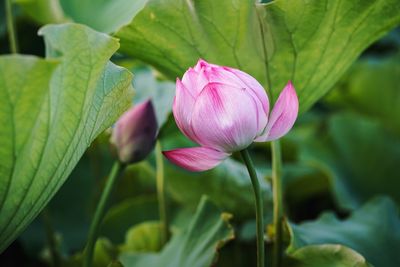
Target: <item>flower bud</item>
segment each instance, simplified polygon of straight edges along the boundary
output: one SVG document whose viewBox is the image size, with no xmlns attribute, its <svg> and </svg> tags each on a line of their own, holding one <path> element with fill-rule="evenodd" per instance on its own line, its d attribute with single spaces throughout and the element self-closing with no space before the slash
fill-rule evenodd
<svg viewBox="0 0 400 267">
<path fill-rule="evenodd" d="M 138 162 L 142 160 L 151 152 L 154 147 L 157 133 L 157 122 L 154 109 L 151 100 L 146 101 L 146 102 L 136 105 L 122 115 L 116 123 L 111 136 L 111 141 L 117 149 L 119 159 L 121 162 L 126 164 Z"/>
<path fill-rule="evenodd" d="M 298 109 L 298 99 L 293 85 L 289 82 L 281 93 L 270 114 L 269 111 L 269 101 L 264 89 L 257 80 L 248 74 L 240 70 L 208 63 L 200 59 L 195 67 L 187 70 L 181 80 L 177 79 L 176 86 L 176 94 L 173 106 L 173 113 L 178 127 L 188 138 L 200 145 L 199 147 L 183 148 L 162 152 L 170 161 L 186 169 L 193 171 L 201 171 L 210 169 L 216 166 L 233 152 L 242 150 L 247 147 L 253 142 L 262 142 L 275 140 L 286 134 L 292 127 L 297 117 Z"/>
</svg>

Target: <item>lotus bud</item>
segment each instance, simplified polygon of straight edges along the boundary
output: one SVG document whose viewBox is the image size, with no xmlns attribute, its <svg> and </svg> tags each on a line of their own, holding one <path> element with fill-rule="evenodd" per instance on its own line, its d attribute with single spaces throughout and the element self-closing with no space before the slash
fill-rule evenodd
<svg viewBox="0 0 400 267">
<path fill-rule="evenodd" d="M 203 171 L 213 168 L 234 152 L 239 151 L 247 147 L 253 142 L 262 142 L 275 140 L 286 134 L 292 127 L 297 117 L 298 111 L 298 99 L 294 87 L 290 81 L 281 93 L 269 115 L 269 102 L 266 92 L 256 79 L 248 74 L 237 69 L 212 64 L 200 59 L 194 68 L 189 68 L 183 76 L 182 80 L 176 79 L 176 93 L 173 105 L 173 114 L 178 127 L 188 138 L 200 145 L 199 147 L 183 148 L 162 152 L 170 161 L 188 170 L 195 171 Z"/>
<path fill-rule="evenodd" d="M 117 149 L 119 159 L 121 162 L 126 164 L 138 162 L 142 160 L 151 152 L 154 147 L 157 133 L 157 122 L 154 109 L 151 100 L 146 101 L 146 102 L 136 105 L 122 115 L 116 123 L 111 136 L 111 141 Z"/>
</svg>

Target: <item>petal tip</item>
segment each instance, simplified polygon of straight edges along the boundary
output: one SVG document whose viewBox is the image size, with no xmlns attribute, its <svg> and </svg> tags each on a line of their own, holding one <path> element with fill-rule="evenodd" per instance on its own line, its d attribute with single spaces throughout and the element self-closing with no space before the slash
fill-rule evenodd
<svg viewBox="0 0 400 267">
<path fill-rule="evenodd" d="M 143 106 L 145 109 L 149 109 L 154 111 L 154 107 L 152 103 L 152 100 L 149 98 L 143 102 Z"/>
<path fill-rule="evenodd" d="M 198 72 L 199 71 L 204 67 L 208 66 L 209 65 L 210 65 L 207 61 L 201 58 L 200 57 L 197 63 L 194 68 L 194 70 Z"/>
<path fill-rule="evenodd" d="M 284 89 L 284 91 L 288 91 L 288 93 L 289 93 L 297 98 L 297 93 L 295 88 L 292 82 L 292 81 L 289 80 L 287 84 Z"/>
<path fill-rule="evenodd" d="M 201 58 L 199 58 L 197 64 L 207 64 L 207 61 Z"/>
</svg>

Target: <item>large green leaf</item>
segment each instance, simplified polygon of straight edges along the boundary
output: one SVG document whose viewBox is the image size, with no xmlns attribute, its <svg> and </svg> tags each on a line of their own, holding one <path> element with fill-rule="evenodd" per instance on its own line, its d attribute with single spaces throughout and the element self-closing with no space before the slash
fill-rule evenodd
<svg viewBox="0 0 400 267">
<path fill-rule="evenodd" d="M 115 0 L 111 1 L 107 0 L 60 0 L 63 9 L 66 15 L 72 19 L 73 21 L 85 24 L 97 30 L 108 33 L 113 32 L 123 25 L 129 22 L 132 17 L 141 9 L 147 0 Z"/>
<path fill-rule="evenodd" d="M 178 0 L 149 0 L 146 5 L 133 19 L 130 24 L 121 28 L 116 34 L 121 40 L 122 51 L 153 65 L 173 79 L 182 75 L 188 67 L 193 65 L 200 57 L 215 63 L 237 67 L 255 76 L 271 93 L 274 100 L 287 81 L 292 79 L 299 95 L 301 112 L 305 110 L 328 91 L 358 56 L 366 47 L 400 22 L 400 2 L 396 0 L 357 1 L 301 0 L 279 0 L 266 4 L 256 4 L 254 0 L 235 1 L 231 0 L 196 0 L 192 1 Z"/>
<path fill-rule="evenodd" d="M 400 89 L 399 85 L 400 69 L 400 53 L 392 57 L 386 58 L 382 60 L 368 58 L 358 61 L 336 86 L 338 90 L 334 90 L 327 99 L 328 103 L 333 106 L 345 107 L 375 118 L 379 118 L 387 127 L 396 130 L 397 133 L 400 133 Z"/>
<path fill-rule="evenodd" d="M 109 145 L 109 134 L 104 131 L 91 145 L 86 151 L 67 180 L 46 207 L 46 213 L 61 240 L 62 253 L 67 254 L 81 249 L 85 246 L 89 225 L 113 162 L 113 157 Z M 148 194 L 155 190 L 154 180 L 148 178 L 154 176 L 152 167 L 146 162 L 130 165 L 119 179 L 115 187 L 108 211 L 101 229 L 100 235 L 109 238 L 114 244 L 123 242 L 126 230 L 134 224 L 146 220 L 159 218 L 156 197 Z M 46 234 L 43 228 L 43 216 L 38 216 L 29 226 L 19 238 L 23 243 L 24 248 L 32 254 L 42 249 L 46 240 Z M 131 197 L 139 194 L 146 194 L 146 197 Z"/>
<path fill-rule="evenodd" d="M 96 30 L 108 33 L 114 32 L 123 25 L 128 23 L 131 19 L 143 6 L 147 0 L 115 0 L 111 1 L 107 0 L 15 0 L 32 19 L 41 24 L 66 22 L 65 21 L 70 20 L 87 25 Z"/>
<path fill-rule="evenodd" d="M 302 220 L 306 218 L 313 218 L 319 214 L 323 210 L 335 208 L 335 207 L 348 210 L 356 208 L 359 204 L 357 200 L 351 193 L 349 188 L 345 181 L 328 167 L 329 163 L 324 161 L 323 155 L 319 158 L 320 154 L 316 154 L 312 160 L 308 160 L 304 162 L 301 161 L 294 164 L 286 164 L 283 173 L 285 203 L 287 208 L 286 212 L 289 217 L 295 220 Z"/>
<path fill-rule="evenodd" d="M 297 225 L 293 224 L 290 225 L 291 229 L 292 240 L 288 249 L 288 253 L 307 262 L 318 261 L 324 258 L 332 260 L 332 265 L 319 265 L 320 266 L 354 266 L 347 261 L 347 265 L 334 265 L 335 261 L 341 261 L 346 254 L 358 260 L 353 262 L 359 262 L 359 266 L 366 266 L 362 259 L 349 250 L 340 246 L 345 246 L 356 251 L 365 257 L 367 261 L 375 266 L 396 267 L 400 265 L 400 257 L 398 252 L 400 251 L 400 222 L 399 213 L 396 205 L 389 198 L 375 198 L 360 209 L 354 212 L 350 217 L 345 220 L 339 220 L 331 213 L 324 213 L 318 220 Z M 330 244 L 341 245 L 329 248 L 315 245 Z M 310 254 L 313 255 L 321 253 L 319 257 L 311 258 Z M 305 248 L 309 248 L 306 254 L 304 251 Z M 306 266 L 319 266 L 315 264 Z M 298 249 L 303 249 L 302 253 Z M 325 257 L 320 257 L 325 253 Z M 309 245 L 313 245 L 311 249 Z"/>
<path fill-rule="evenodd" d="M 207 267 L 211 265 L 215 259 L 216 253 L 219 248 L 228 241 L 233 238 L 233 230 L 228 222 L 230 215 L 221 213 L 216 206 L 209 201 L 206 197 L 203 197 L 200 202 L 195 215 L 192 220 L 187 229 L 179 233 L 175 233 L 172 239 L 164 248 L 160 253 L 145 254 L 125 253 L 121 255 L 121 261 L 125 267 L 135 266 L 142 267 L 148 266 L 157 267 L 175 267 L 180 266 Z"/>
<path fill-rule="evenodd" d="M 306 139 L 301 141 L 300 161 L 304 163 L 309 164 L 319 169 L 332 179 L 333 190 L 334 194 L 338 199 L 339 204 L 344 207 L 353 209 L 377 194 L 388 194 L 398 203 L 400 203 L 400 193 L 397 189 L 400 185 L 398 177 L 398 160 L 400 157 L 400 141 L 398 137 L 392 133 L 387 131 L 379 121 L 364 117 L 351 113 L 339 113 L 329 118 L 325 118 L 324 121 L 326 127 L 326 131 L 316 131 Z"/>
<path fill-rule="evenodd" d="M 131 86 L 131 74 L 126 70 L 115 65 L 108 61 L 111 56 L 118 48 L 118 42 L 105 34 L 101 34 L 81 25 L 67 24 L 56 26 L 43 27 L 40 32 L 45 38 L 48 58 L 44 59 L 28 56 L 0 56 L 0 121 L 2 125 L 0 132 L 0 156 L 1 160 L 0 177 L 0 251 L 4 249 L 38 214 L 64 182 L 85 150 L 96 136 L 113 123 L 130 104 Z"/>
<path fill-rule="evenodd" d="M 60 23 L 65 22 L 68 20 L 65 15 L 62 8 L 59 0 L 14 0 L 14 2 L 21 6 L 24 12 L 31 18 L 41 24 L 56 23 Z"/>
</svg>

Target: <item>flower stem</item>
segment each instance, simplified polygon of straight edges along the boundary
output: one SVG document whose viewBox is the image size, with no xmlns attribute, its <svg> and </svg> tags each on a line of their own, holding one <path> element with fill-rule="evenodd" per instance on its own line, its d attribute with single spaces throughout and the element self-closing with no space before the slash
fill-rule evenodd
<svg viewBox="0 0 400 267">
<path fill-rule="evenodd" d="M 5 8 L 7 20 L 7 27 L 9 43 L 11 53 L 14 53 L 12 54 L 18 53 L 18 45 L 15 28 L 15 22 L 13 17 L 12 4 L 12 0 L 5 0 Z"/>
<path fill-rule="evenodd" d="M 281 149 L 279 141 L 271 141 L 272 159 L 272 171 L 273 205 L 273 212 L 274 234 L 274 239 L 273 262 L 273 267 L 280 267 L 282 260 L 282 246 L 283 224 L 283 204 L 282 185 L 281 176 L 282 166 Z"/>
<path fill-rule="evenodd" d="M 56 238 L 56 234 L 53 227 L 51 220 L 50 213 L 48 208 L 45 208 L 42 213 L 42 218 L 45 229 L 47 241 L 50 253 L 51 259 L 51 265 L 52 267 L 56 267 L 60 266 L 61 261 L 61 257 L 59 252 Z"/>
<path fill-rule="evenodd" d="M 256 225 L 257 231 L 256 229 L 257 239 L 257 267 L 264 267 L 265 256 L 264 255 L 264 235 L 263 212 L 263 203 L 261 194 L 261 190 L 260 186 L 254 166 L 247 149 L 241 151 L 242 157 L 247 167 L 248 171 L 253 187 L 255 199 L 256 213 Z"/>
<path fill-rule="evenodd" d="M 161 225 L 161 247 L 168 241 L 169 237 L 169 229 L 166 204 L 165 188 L 164 165 L 161 145 L 160 141 L 157 141 L 156 146 L 156 182 L 158 199 L 159 213 L 159 217 Z"/>
<path fill-rule="evenodd" d="M 92 265 L 94 251 L 95 245 L 102 220 L 106 212 L 106 206 L 117 178 L 121 175 L 124 170 L 126 165 L 118 161 L 116 161 L 113 166 L 97 206 L 92 222 L 90 226 L 87 244 L 85 253 L 83 261 L 83 267 L 91 267 Z"/>
</svg>

